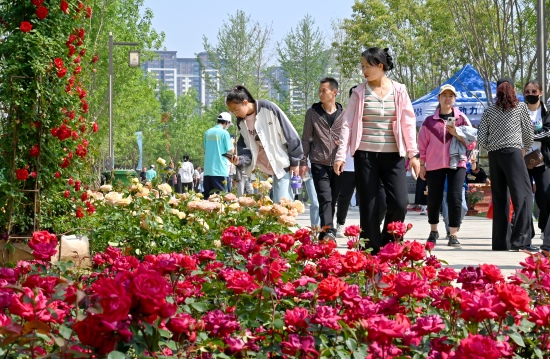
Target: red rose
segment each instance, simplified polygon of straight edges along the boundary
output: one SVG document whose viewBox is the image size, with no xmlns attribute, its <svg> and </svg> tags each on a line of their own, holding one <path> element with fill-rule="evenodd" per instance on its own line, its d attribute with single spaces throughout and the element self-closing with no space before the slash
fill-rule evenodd
<svg viewBox="0 0 550 359">
<path fill-rule="evenodd" d="M 81 196 L 81 199 L 84 203 L 87 199 L 87 192 L 83 192 Z"/>
<path fill-rule="evenodd" d="M 46 231 L 35 231 L 31 239 L 28 243 L 28 246 L 33 250 L 32 254 L 36 259 L 41 260 L 50 260 L 52 256 L 56 254 L 57 252 L 56 248 L 58 243 L 57 237 L 53 234 Z"/>
<path fill-rule="evenodd" d="M 96 63 L 98 60 L 99 59 L 97 54 L 96 54 L 92 57 L 91 62 L 92 63 Z"/>
<path fill-rule="evenodd" d="M 30 32 L 32 29 L 33 28 L 31 23 L 26 21 L 24 21 L 20 23 L 20 28 L 22 32 Z"/>
<path fill-rule="evenodd" d="M 48 14 L 48 10 L 47 8 L 43 6 L 39 6 L 36 12 L 36 17 L 37 15 L 38 19 L 42 20 L 46 18 Z"/>
<path fill-rule="evenodd" d="M 85 32 L 84 28 L 80 28 L 77 33 L 77 35 L 81 40 L 84 37 L 85 33 Z"/>
<path fill-rule="evenodd" d="M 341 257 L 340 260 L 345 273 L 353 273 L 358 272 L 364 269 L 366 265 L 366 259 L 365 255 L 361 252 L 347 251 L 344 257 Z"/>
<path fill-rule="evenodd" d="M 30 177 L 35 178 L 36 178 L 37 174 L 34 170 L 33 172 L 30 173 Z"/>
<path fill-rule="evenodd" d="M 82 207 L 78 207 L 76 211 L 75 216 L 78 218 L 83 218 L 84 216 L 83 209 Z"/>
<path fill-rule="evenodd" d="M 70 177 L 68 180 L 68 185 L 73 186 L 75 182 L 74 181 L 73 177 Z"/>
<path fill-rule="evenodd" d="M 140 303 L 139 310 L 143 313 L 148 315 L 156 312 L 165 301 L 169 288 L 169 284 L 166 279 L 157 272 L 140 267 L 136 272 L 130 287 L 133 294 L 139 299 Z"/>
<path fill-rule="evenodd" d="M 61 163 L 60 162 L 60 167 L 63 169 L 68 167 L 70 166 L 70 162 L 69 159 L 65 158 L 64 157 Z"/>
<path fill-rule="evenodd" d="M 196 321 L 190 314 L 185 313 L 178 314 L 167 322 L 166 326 L 171 332 L 175 334 L 188 333 L 191 331 L 195 330 Z"/>
<path fill-rule="evenodd" d="M 93 293 L 92 296 L 94 302 L 100 305 L 102 309 L 102 313 L 96 315 L 107 322 L 114 322 L 126 319 L 128 316 L 132 303 L 132 297 L 130 293 L 128 293 L 124 286 L 121 285 L 113 279 L 109 278 L 101 278 L 92 284 L 91 289 Z"/>
<path fill-rule="evenodd" d="M 59 78 L 63 78 L 66 74 L 67 73 L 67 69 L 66 68 L 62 68 L 58 70 L 57 75 Z"/>
<path fill-rule="evenodd" d="M 61 174 L 58 170 L 54 175 L 55 178 L 60 178 L 61 176 Z"/>
<path fill-rule="evenodd" d="M 67 14 L 69 13 L 68 9 L 69 5 L 67 1 L 63 0 L 62 0 L 60 4 L 60 7 L 61 11 L 62 11 Z"/>
<path fill-rule="evenodd" d="M 74 55 L 76 49 L 74 45 L 70 44 L 68 44 L 69 51 L 68 55 L 70 58 L 73 54 Z"/>
<path fill-rule="evenodd" d="M 89 7 L 87 7 L 86 10 L 86 18 L 91 18 L 92 14 L 92 9 Z"/>
<path fill-rule="evenodd" d="M 29 174 L 28 170 L 23 168 L 24 169 L 20 169 L 16 170 L 16 178 L 21 181 L 23 181 L 27 179 L 29 175 Z"/>
<path fill-rule="evenodd" d="M 116 327 L 109 323 L 100 319 L 98 316 L 92 315 L 88 315 L 85 319 L 77 322 L 73 325 L 73 329 L 78 336 L 79 341 L 83 344 L 97 348 L 98 354 L 106 354 L 114 350 L 117 340 L 115 333 Z"/>
<path fill-rule="evenodd" d="M 320 282 L 317 289 L 318 293 L 318 298 L 322 300 L 334 300 L 340 296 L 347 288 L 347 284 L 340 279 L 335 277 L 330 276 Z"/>
<path fill-rule="evenodd" d="M 72 61 L 76 64 L 81 62 L 81 57 L 79 56 L 78 56 Z"/>
<path fill-rule="evenodd" d="M 348 226 L 345 228 L 344 235 L 347 237 L 359 237 L 360 231 L 361 231 L 359 226 L 357 225 L 350 225 L 352 226 Z"/>
<path fill-rule="evenodd" d="M 65 190 L 64 193 L 64 198 L 69 198 L 70 196 L 70 192 L 69 190 Z"/>
<path fill-rule="evenodd" d="M 74 71 L 73 74 L 80 74 L 82 70 L 82 67 L 81 66 L 77 66 Z"/>
<path fill-rule="evenodd" d="M 226 275 L 225 279 L 227 282 L 227 288 L 232 290 L 236 294 L 249 293 L 259 288 L 259 285 L 254 281 L 254 277 L 246 272 L 234 270 Z"/>
<path fill-rule="evenodd" d="M 92 132 L 96 133 L 98 130 L 98 124 L 95 122 L 93 122 L 92 125 Z"/>
<path fill-rule="evenodd" d="M 38 6 L 42 5 L 42 4 L 44 0 L 31 0 L 31 3 L 36 6 L 38 7 Z"/>
<path fill-rule="evenodd" d="M 29 155 L 32 157 L 38 157 L 40 153 L 40 149 L 39 149 L 38 145 L 34 145 L 29 152 Z"/>
<path fill-rule="evenodd" d="M 512 311 L 516 311 L 529 312 L 532 300 L 526 290 L 517 285 L 513 284 L 504 283 L 500 283 L 500 285 L 496 286 L 495 289 L 497 293 L 500 298 L 507 306 L 508 310 Z"/>
<path fill-rule="evenodd" d="M 54 65 L 59 69 L 63 68 L 64 64 L 62 59 L 60 58 L 55 58 L 54 61 Z"/>
<path fill-rule="evenodd" d="M 96 209 L 95 208 L 91 203 L 90 205 L 88 201 L 87 204 L 87 212 L 89 215 L 95 213 Z"/>
</svg>

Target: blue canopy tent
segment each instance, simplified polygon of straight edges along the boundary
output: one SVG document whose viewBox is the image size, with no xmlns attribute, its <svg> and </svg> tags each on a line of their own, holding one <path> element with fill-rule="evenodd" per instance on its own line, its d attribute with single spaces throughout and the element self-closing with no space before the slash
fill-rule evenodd
<svg viewBox="0 0 550 359">
<path fill-rule="evenodd" d="M 488 105 L 483 79 L 476 69 L 472 65 L 467 64 L 455 74 L 441 85 L 448 84 L 454 86 L 457 92 L 457 96 L 455 106 L 468 116 L 473 125 L 478 125 L 484 110 Z M 439 87 L 427 94 L 412 102 L 417 121 L 417 126 L 420 126 L 426 117 L 433 115 L 438 104 L 438 97 Z M 491 90 L 493 97 L 496 93 L 496 83 L 491 81 Z"/>
</svg>

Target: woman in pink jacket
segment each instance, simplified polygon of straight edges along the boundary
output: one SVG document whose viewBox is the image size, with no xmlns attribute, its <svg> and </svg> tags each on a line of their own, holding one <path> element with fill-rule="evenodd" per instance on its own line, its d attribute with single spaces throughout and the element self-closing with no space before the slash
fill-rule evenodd
<svg viewBox="0 0 550 359">
<path fill-rule="evenodd" d="M 460 247 L 460 243 L 457 238 L 457 231 L 461 223 L 462 203 L 462 193 L 466 172 L 467 156 L 460 157 L 451 167 L 451 142 L 454 137 L 466 146 L 466 140 L 457 134 L 457 127 L 467 126 L 471 127 L 469 120 L 461 111 L 453 107 L 456 99 L 456 89 L 451 85 L 447 84 L 440 87 L 438 96 L 439 104 L 434 115 L 427 117 L 421 127 L 418 138 L 418 143 L 420 154 L 420 168 L 419 176 L 423 179 L 427 179 L 428 191 L 428 220 L 431 230 L 427 241 L 435 244 L 439 236 L 437 229 L 444 190 L 445 181 L 447 180 L 447 197 L 449 226 L 450 232 L 448 246 L 455 247 Z"/>
<path fill-rule="evenodd" d="M 347 107 L 344 112 L 339 147 L 335 158 L 334 169 L 337 174 L 343 173 L 348 148 L 354 160 L 360 217 L 361 238 L 368 239 L 367 248 L 372 248 L 372 253 L 377 254 L 381 247 L 393 240 L 393 235 L 387 232 L 387 224 L 396 221 L 404 221 L 407 209 L 408 195 L 407 190 L 405 157 L 410 158 L 410 166 L 418 173 L 420 169 L 418 159 L 414 156 L 418 153 L 416 141 L 416 119 L 408 93 L 404 85 L 391 80 L 385 74 L 393 68 L 392 58 L 387 50 L 374 47 L 362 52 L 362 70 L 366 80 L 353 91 Z M 381 179 L 385 188 L 387 209 L 383 232 L 380 233 L 378 187 Z"/>
</svg>

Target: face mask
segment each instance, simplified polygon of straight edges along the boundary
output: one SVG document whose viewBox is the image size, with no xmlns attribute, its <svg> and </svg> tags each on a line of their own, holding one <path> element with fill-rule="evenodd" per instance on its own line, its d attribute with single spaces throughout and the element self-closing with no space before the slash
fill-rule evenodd
<svg viewBox="0 0 550 359">
<path fill-rule="evenodd" d="M 532 104 L 536 104 L 538 103 L 540 98 L 539 97 L 538 95 L 526 95 L 524 97 L 527 103 Z"/>
</svg>

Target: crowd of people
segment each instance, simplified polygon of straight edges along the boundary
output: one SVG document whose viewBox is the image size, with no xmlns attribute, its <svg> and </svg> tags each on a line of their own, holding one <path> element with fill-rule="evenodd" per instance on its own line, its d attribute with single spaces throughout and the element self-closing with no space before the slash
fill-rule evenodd
<svg viewBox="0 0 550 359">
<path fill-rule="evenodd" d="M 220 114 L 215 125 L 204 133 L 205 162 L 203 171 L 193 168 L 188 156 L 168 180 L 180 192 L 192 190 L 204 193 L 206 199 L 215 191 L 231 191 L 231 183 L 235 182 L 239 196 L 251 192 L 250 180 L 259 172 L 263 178 L 272 178 L 272 200 L 276 203 L 284 198 L 294 199 L 291 184 L 293 177 L 300 176 L 306 193 L 311 203 L 311 225 L 323 228 L 320 238 L 334 240 L 342 235 L 352 195 L 356 197 L 360 218 L 361 236 L 374 255 L 395 237 L 387 231 L 388 223 L 405 220 L 408 205 L 407 174 L 418 177 L 416 199 L 431 228 L 426 241 L 436 244 L 439 239 L 438 226 L 441 212 L 445 221 L 447 246 L 461 247 L 458 235 L 467 207 L 465 197 L 468 183 L 490 183 L 493 201 L 492 250 L 520 250 L 539 251 L 530 243 L 535 234 L 532 216 L 533 193 L 540 212 L 538 225 L 544 237 L 542 249 L 550 251 L 550 172 L 546 169 L 550 164 L 550 114 L 541 100 L 542 89 L 536 81 L 529 81 L 523 88 L 525 103 L 519 102 L 512 79 L 498 80 L 495 103 L 484 111 L 478 130 L 474 128 L 467 116 L 455 106 L 457 91 L 451 84 L 440 86 L 438 97 L 439 104 L 433 115 L 426 118 L 417 133 L 416 118 L 406 87 L 385 75 L 395 66 L 388 50 L 374 47 L 361 53 L 361 66 L 365 81 L 349 90 L 349 102 L 345 108 L 336 101 L 340 86 L 334 78 L 326 77 L 319 81 L 318 101 L 306 111 L 303 132 L 300 136 L 284 112 L 273 102 L 263 99 L 255 99 L 245 86 L 237 85 L 226 96 L 227 111 Z M 478 163 L 478 146 L 488 152 L 490 179 Z M 231 114 L 235 115 L 238 138 L 232 139 L 228 131 L 233 124 Z M 142 177 L 150 181 L 156 174 L 153 165 L 149 170 L 143 169 Z M 509 218 L 511 204 L 513 208 L 513 218 Z"/>
</svg>

